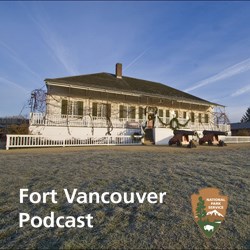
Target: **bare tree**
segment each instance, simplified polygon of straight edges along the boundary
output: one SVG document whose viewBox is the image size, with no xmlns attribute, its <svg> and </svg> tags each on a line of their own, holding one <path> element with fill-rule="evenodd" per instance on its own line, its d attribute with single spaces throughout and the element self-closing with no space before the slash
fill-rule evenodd
<svg viewBox="0 0 250 250">
<path fill-rule="evenodd" d="M 41 112 L 41 113 L 45 112 L 46 106 L 46 91 L 41 89 L 36 89 L 31 92 L 31 96 L 29 102 L 29 104 L 31 112 Z"/>
</svg>

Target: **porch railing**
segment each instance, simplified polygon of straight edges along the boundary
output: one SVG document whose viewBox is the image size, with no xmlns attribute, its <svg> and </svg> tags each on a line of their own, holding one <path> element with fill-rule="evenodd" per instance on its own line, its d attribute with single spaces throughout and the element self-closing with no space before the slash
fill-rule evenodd
<svg viewBox="0 0 250 250">
<path fill-rule="evenodd" d="M 30 125 L 35 125 L 35 126 L 39 125 L 50 126 L 60 126 L 83 127 L 94 127 L 96 128 L 101 127 L 106 127 L 108 126 L 106 117 L 91 117 L 87 115 L 85 116 L 75 116 L 73 117 L 69 116 L 53 115 L 47 115 L 40 113 L 31 113 L 30 118 Z M 216 125 L 211 123 L 195 123 L 189 122 L 185 127 L 185 129 L 189 129 L 199 131 L 205 130 L 209 130 L 230 131 L 230 125 L 226 124 L 220 124 Z M 140 128 L 143 123 L 143 119 L 121 118 L 111 118 L 111 121 L 113 128 Z M 156 118 L 155 127 L 164 127 L 163 123 L 162 125 Z M 178 118 L 179 123 L 183 124 L 187 122 L 187 119 L 182 118 Z M 168 124 L 171 119 L 167 118 L 164 122 Z"/>
<path fill-rule="evenodd" d="M 6 134 L 6 150 L 13 148 L 18 148 L 41 147 L 60 147 L 75 146 L 110 145 L 140 145 L 141 143 L 140 138 L 134 138 L 130 136 L 114 136 L 92 137 L 87 137 L 84 139 L 72 138 L 68 139 L 50 138 L 39 135 L 16 135 Z"/>
<path fill-rule="evenodd" d="M 31 113 L 30 116 L 30 125 L 35 125 L 35 126 L 39 125 L 52 126 L 62 126 L 83 127 L 107 127 L 107 118 L 103 117 L 77 116 L 71 117 L 57 115 L 47 115 L 40 113 Z M 140 128 L 141 124 L 143 120 L 141 119 L 119 118 L 114 118 L 116 119 L 111 119 L 112 126 L 115 128 L 127 128 L 129 127 L 134 128 Z"/>
<path fill-rule="evenodd" d="M 198 123 L 198 124 L 191 123 L 186 127 L 192 130 L 199 131 L 208 130 L 212 130 L 216 131 L 216 130 L 225 132 L 229 132 L 230 130 L 230 125 L 228 124 L 219 124 L 215 125 L 215 124 Z"/>
<path fill-rule="evenodd" d="M 230 130 L 230 125 L 228 124 L 220 124 L 206 123 L 188 122 L 188 124 L 184 127 L 180 127 L 180 129 L 188 129 L 196 131 L 211 130 L 216 130 L 225 132 L 229 132 Z M 189 119 L 181 118 L 177 118 L 179 123 L 181 124 L 185 124 L 188 120 Z M 164 122 L 164 123 L 169 124 L 171 120 L 171 118 L 166 118 Z M 157 127 L 165 127 L 164 125 L 159 122 L 157 123 Z"/>
</svg>

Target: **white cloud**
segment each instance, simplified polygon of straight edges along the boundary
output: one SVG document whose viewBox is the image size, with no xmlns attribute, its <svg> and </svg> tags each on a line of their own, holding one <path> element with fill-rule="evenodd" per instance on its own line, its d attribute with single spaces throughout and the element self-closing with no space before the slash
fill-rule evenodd
<svg viewBox="0 0 250 250">
<path fill-rule="evenodd" d="M 184 91 L 189 92 L 196 89 L 204 86 L 215 82 L 221 80 L 231 77 L 235 75 L 243 73 L 249 70 L 250 70 L 250 58 L 247 59 L 230 67 L 229 67 L 222 71 L 218 73 L 213 76 L 203 80 L 184 90 Z"/>
<path fill-rule="evenodd" d="M 248 92 L 250 92 L 250 84 L 241 88 L 235 92 L 231 94 L 231 97 L 234 97 L 239 96 Z"/>
<path fill-rule="evenodd" d="M 62 41 L 57 37 L 54 31 L 47 27 L 44 22 L 35 18 L 30 16 L 31 18 L 38 27 L 41 32 L 42 38 L 47 45 L 58 62 L 62 64 L 69 74 L 74 75 L 80 74 L 79 73 L 70 57 L 70 53 L 64 45 Z"/>
<path fill-rule="evenodd" d="M 13 58 L 16 63 L 17 63 L 25 69 L 30 73 L 39 79 L 41 79 L 41 77 L 34 71 L 22 60 L 20 58 L 16 53 L 15 51 L 2 41 L 0 39 L 0 45 L 5 48 L 11 58 Z"/>
<path fill-rule="evenodd" d="M 126 70 L 136 62 L 143 56 L 144 56 L 144 54 L 150 49 L 148 48 L 146 49 L 138 56 L 130 63 L 125 67 L 124 72 Z"/>
<path fill-rule="evenodd" d="M 7 79 L 3 77 L 0 77 L 0 83 L 1 83 L 13 86 L 21 90 L 27 94 L 29 92 L 31 92 L 19 84 L 17 83 L 13 83 L 15 82 L 10 81 Z"/>
</svg>

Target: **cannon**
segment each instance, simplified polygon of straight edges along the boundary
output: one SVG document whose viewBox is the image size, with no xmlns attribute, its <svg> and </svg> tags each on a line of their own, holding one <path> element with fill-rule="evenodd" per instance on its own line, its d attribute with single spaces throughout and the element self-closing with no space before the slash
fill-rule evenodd
<svg viewBox="0 0 250 250">
<path fill-rule="evenodd" d="M 178 130 L 174 130 L 174 135 L 169 141 L 169 146 L 174 145 L 176 145 L 180 147 L 184 145 L 186 145 L 191 148 L 196 146 L 193 140 L 192 139 L 190 140 L 189 136 L 196 136 L 197 134 L 197 132 L 196 131 Z"/>
<path fill-rule="evenodd" d="M 199 144 L 201 145 L 205 143 L 209 144 L 207 145 L 213 145 L 224 146 L 227 145 L 223 142 L 225 141 L 219 140 L 219 136 L 221 135 L 223 136 L 227 136 L 227 132 L 217 131 L 204 130 L 203 133 L 203 137 L 199 139 Z"/>
</svg>

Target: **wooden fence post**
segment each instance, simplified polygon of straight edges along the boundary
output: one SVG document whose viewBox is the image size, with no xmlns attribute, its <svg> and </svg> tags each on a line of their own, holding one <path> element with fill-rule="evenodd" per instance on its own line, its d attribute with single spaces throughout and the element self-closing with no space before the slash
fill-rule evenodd
<svg viewBox="0 0 250 250">
<path fill-rule="evenodd" d="M 10 138 L 8 134 L 6 136 L 6 150 L 9 150 L 9 138 Z"/>
</svg>

